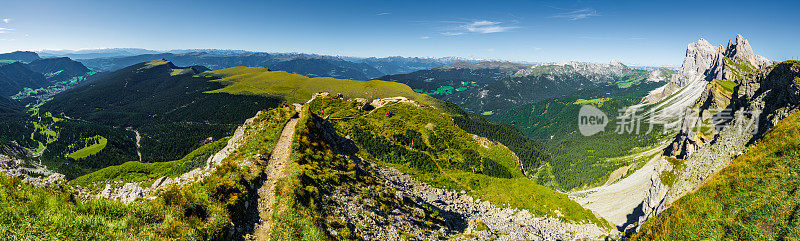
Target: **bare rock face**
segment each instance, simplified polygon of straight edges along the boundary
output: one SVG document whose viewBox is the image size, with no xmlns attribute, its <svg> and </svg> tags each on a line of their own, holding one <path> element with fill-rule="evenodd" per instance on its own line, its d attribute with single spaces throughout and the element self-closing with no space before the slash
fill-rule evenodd
<svg viewBox="0 0 800 241">
<path fill-rule="evenodd" d="M 730 40 L 725 48 L 721 45 L 717 48 L 718 52 L 714 56 L 714 61 L 711 67 L 704 73 L 707 80 L 719 79 L 730 80 L 735 80 L 736 77 L 732 68 L 736 67 L 729 61 L 734 61 L 738 63 L 755 69 L 764 68 L 772 64 L 773 62 L 761 56 L 755 54 L 752 49 L 748 40 L 744 39 L 741 35 L 737 35 L 734 41 Z"/>
<path fill-rule="evenodd" d="M 665 155 L 684 159 L 710 141 L 710 137 L 715 134 L 699 130 L 703 125 L 711 122 L 716 116 L 716 112 L 727 108 L 732 98 L 730 91 L 724 90 L 718 81 L 732 81 L 737 84 L 743 82 L 742 77 L 746 72 L 764 68 L 772 62 L 761 56 L 754 54 L 751 45 L 740 35 L 736 35 L 735 42 L 731 39 L 726 47 L 713 47 L 703 39 L 689 45 L 684 63 L 679 73 L 680 78 L 677 85 L 700 82 L 706 83 L 696 102 L 692 101 L 695 107 L 684 112 L 683 122 L 680 130 L 669 147 L 665 151 Z M 687 83 L 681 83 L 684 79 Z"/>
<path fill-rule="evenodd" d="M 667 85 L 652 92 L 644 99 L 649 103 L 655 103 L 677 92 L 682 88 L 688 86 L 699 86 L 695 82 L 703 81 L 708 82 L 714 79 L 735 80 L 736 66 L 732 66 L 726 59 L 735 61 L 738 64 L 742 64 L 754 69 L 764 68 L 774 63 L 764 57 L 755 54 L 748 41 L 738 34 L 734 40 L 730 40 L 727 46 L 721 46 L 716 47 L 712 45 L 706 40 L 702 38 L 696 42 L 688 45 L 683 63 L 676 76 L 671 77 L 672 85 Z"/>
<path fill-rule="evenodd" d="M 719 48 L 712 45 L 705 39 L 701 38 L 697 42 L 689 44 L 687 47 L 686 55 L 683 63 L 678 73 L 677 85 L 683 87 L 690 81 L 704 75 L 712 66 L 717 58 L 717 56 L 720 52 Z"/>
<path fill-rule="evenodd" d="M 674 182 L 665 192 L 663 186 L 653 185 L 646 194 L 648 201 L 641 222 L 663 211 L 658 205 L 664 204 L 668 205 L 700 186 L 709 178 L 727 165 L 736 157 L 747 151 L 747 146 L 756 142 L 771 128 L 784 118 L 800 110 L 800 61 L 788 61 L 748 73 L 734 89 L 726 109 L 731 118 L 719 123 L 715 123 L 713 135 L 705 137 L 707 141 L 703 141 L 693 129 L 699 126 L 699 121 L 685 122 L 683 130 L 674 139 L 672 149 L 668 148 L 664 154 L 677 156 L 685 159 L 683 168 L 677 175 Z M 718 103 L 723 100 L 713 99 L 714 89 L 709 90 L 699 102 L 700 108 L 699 115 L 708 114 L 711 104 L 704 103 Z M 701 116 L 700 121 L 709 117 Z M 661 203 L 654 207 L 653 203 Z"/>
<path fill-rule="evenodd" d="M 113 183 L 106 184 L 105 188 L 98 194 L 98 197 L 103 198 L 118 200 L 124 203 L 128 204 L 133 202 L 138 198 L 143 197 L 144 193 L 144 189 L 140 187 L 139 183 L 132 182 L 132 183 Z"/>
</svg>

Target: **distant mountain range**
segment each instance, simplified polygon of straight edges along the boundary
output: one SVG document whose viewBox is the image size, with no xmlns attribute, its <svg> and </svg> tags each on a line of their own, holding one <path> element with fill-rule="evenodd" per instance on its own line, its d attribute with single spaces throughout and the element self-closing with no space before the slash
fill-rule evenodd
<svg viewBox="0 0 800 241">
<path fill-rule="evenodd" d="M 33 52 L 25 51 L 15 51 L 15 52 L 0 54 L 0 64 L 7 63 L 15 62 L 17 61 L 24 62 L 28 63 L 38 59 L 40 59 L 40 57 L 37 53 Z"/>
<path fill-rule="evenodd" d="M 178 54 L 170 53 L 147 54 L 123 57 L 86 59 L 79 60 L 90 68 L 102 71 L 114 71 L 137 63 L 160 59 L 167 59 L 179 65 L 185 66 L 200 65 L 215 70 L 238 66 L 261 67 L 315 77 L 332 77 L 345 79 L 366 80 L 383 75 L 380 71 L 366 64 L 349 62 L 335 57 L 317 55 L 295 54 L 241 53 L 206 52 L 191 52 Z"/>
<path fill-rule="evenodd" d="M 364 63 L 374 67 L 386 75 L 406 74 L 416 71 L 429 69 L 444 65 L 452 64 L 458 62 L 468 62 L 473 63 L 482 62 L 482 60 L 477 60 L 453 57 L 436 58 L 406 57 L 395 56 L 391 57 L 385 57 L 381 58 L 371 57 L 367 58 L 349 57 L 342 57 L 342 59 L 358 63 Z"/>
<path fill-rule="evenodd" d="M 532 66 L 507 62 L 490 61 L 475 63 L 461 62 L 406 74 L 384 76 L 379 79 L 399 82 L 407 84 L 416 90 L 457 104 L 467 110 L 488 115 L 504 112 L 514 107 L 534 102 L 548 98 L 568 95 L 580 90 L 594 88 L 606 85 L 615 85 L 620 88 L 626 88 L 632 85 L 647 81 L 661 81 L 666 79 L 656 76 L 651 76 L 651 72 L 639 69 L 635 69 L 618 62 L 603 64 L 575 62 L 568 62 L 550 65 Z"/>
<path fill-rule="evenodd" d="M 256 61 L 252 60 L 243 61 L 238 65 L 232 62 L 224 63 L 212 61 L 207 59 L 191 61 L 190 65 L 199 64 L 203 62 L 207 63 L 211 69 L 218 69 L 237 66 L 260 67 L 272 67 L 273 69 L 311 76 L 344 78 L 349 79 L 365 80 L 385 75 L 405 74 L 420 70 L 424 70 L 460 62 L 467 62 L 472 63 L 483 62 L 487 60 L 462 58 L 458 57 L 443 57 L 439 58 L 427 57 L 403 57 L 399 56 L 387 57 L 363 57 L 331 56 L 311 54 L 258 52 L 242 50 L 212 49 L 183 49 L 159 51 L 135 48 L 110 48 L 106 49 L 74 50 L 46 50 L 36 51 L 43 57 L 66 57 L 79 60 L 91 68 L 100 71 L 116 70 L 135 63 L 157 59 L 125 58 L 138 56 L 169 57 L 161 54 L 188 55 L 196 55 L 201 52 L 206 56 L 226 57 L 265 56 L 275 56 L 279 61 L 264 59 Z M 293 59 L 314 59 L 318 61 L 327 60 L 336 62 L 343 61 L 352 63 L 348 64 L 339 63 L 325 64 L 306 61 L 302 64 L 321 64 L 320 68 L 332 68 L 327 70 L 307 70 L 297 69 L 297 63 L 277 64 L 275 62 L 289 61 Z M 372 68 L 364 68 L 358 64 L 364 64 Z M 354 74 L 353 71 L 361 71 L 363 74 Z M 339 68 L 351 68 L 355 70 L 343 70 Z M 518 62 L 527 65 L 536 63 Z M 183 64 L 177 60 L 176 63 Z"/>
<path fill-rule="evenodd" d="M 45 50 L 37 51 L 38 54 L 43 57 L 68 57 L 72 59 L 82 59 L 101 58 L 122 57 L 139 55 L 146 54 L 151 54 L 162 53 L 158 51 L 136 48 L 107 48 L 105 49 L 98 49 L 76 50 Z"/>
</svg>

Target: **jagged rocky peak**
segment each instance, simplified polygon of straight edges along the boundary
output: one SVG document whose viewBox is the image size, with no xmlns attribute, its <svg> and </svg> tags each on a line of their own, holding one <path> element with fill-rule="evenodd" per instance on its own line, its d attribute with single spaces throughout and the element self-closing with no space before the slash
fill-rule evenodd
<svg viewBox="0 0 800 241">
<path fill-rule="evenodd" d="M 750 45 L 748 40 L 744 39 L 743 35 L 737 35 L 735 41 L 730 39 L 723 55 L 725 56 L 738 58 L 746 61 L 751 65 L 760 68 L 766 67 L 771 64 L 771 61 L 764 57 L 755 54 Z"/>
<path fill-rule="evenodd" d="M 706 40 L 701 38 L 696 42 L 688 44 L 684 61 L 679 71 L 680 78 L 678 78 L 676 83 L 680 86 L 685 86 L 688 82 L 690 80 L 697 78 L 705 73 L 713 64 L 719 52 L 719 48 L 712 45 Z"/>
<path fill-rule="evenodd" d="M 764 57 L 755 54 L 747 40 L 739 34 L 732 40 L 730 40 L 727 46 L 713 46 L 706 40 L 701 38 L 696 42 L 688 44 L 684 60 L 678 74 L 672 77 L 671 82 L 651 93 L 645 100 L 649 103 L 656 103 L 678 91 L 683 88 L 691 89 L 682 98 L 690 98 L 685 101 L 678 101 L 681 103 L 690 103 L 697 99 L 705 88 L 707 83 L 715 79 L 719 79 L 736 81 L 737 75 L 748 71 L 739 67 L 745 66 L 750 69 L 762 69 L 774 63 Z M 678 106 L 680 109 L 684 106 Z M 736 63 L 729 63 L 733 61 Z"/>
<path fill-rule="evenodd" d="M 726 48 L 721 45 L 718 49 L 719 53 L 715 55 L 714 63 L 710 69 L 705 74 L 707 80 L 719 79 L 736 80 L 736 76 L 735 72 L 742 71 L 738 69 L 742 66 L 748 66 L 745 68 L 757 69 L 764 68 L 774 63 L 763 56 L 756 55 L 750 46 L 749 41 L 740 35 L 736 35 L 735 41 L 730 39 Z M 730 62 L 732 61 L 736 64 Z"/>
</svg>

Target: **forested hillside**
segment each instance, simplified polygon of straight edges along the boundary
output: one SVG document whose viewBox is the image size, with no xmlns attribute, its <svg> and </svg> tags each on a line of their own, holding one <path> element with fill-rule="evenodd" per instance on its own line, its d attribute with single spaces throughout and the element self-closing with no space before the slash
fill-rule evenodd
<svg viewBox="0 0 800 241">
<path fill-rule="evenodd" d="M 57 168 L 66 164 L 82 166 L 90 166 L 92 170 L 129 161 L 138 160 L 133 131 L 137 131 L 141 136 L 139 151 L 143 162 L 159 162 L 177 160 L 202 144 L 208 138 L 215 140 L 227 136 L 243 120 L 254 115 L 260 109 L 276 105 L 281 102 L 280 98 L 257 96 L 241 96 L 225 94 L 208 94 L 203 92 L 219 89 L 223 86 L 194 75 L 206 69 L 199 67 L 178 68 L 168 61 L 160 60 L 139 64 L 114 72 L 92 82 L 58 95 L 41 107 L 41 112 L 50 112 L 68 121 L 62 123 L 75 123 L 75 128 L 87 125 L 99 125 L 110 130 L 105 135 L 66 130 L 60 125 L 59 136 L 79 135 L 69 141 L 100 135 L 108 139 L 110 143 L 118 142 L 128 148 L 125 157 L 100 160 L 95 163 L 84 161 L 77 162 L 71 161 L 53 163 L 56 170 L 76 173 L 67 176 L 72 178 L 87 173 L 80 168 Z M 67 153 L 52 153 L 53 161 L 58 156 Z M 111 138 L 112 131 L 117 136 L 126 138 Z M 51 151 L 49 147 L 45 154 L 45 159 Z M 73 144 L 68 142 L 63 145 Z"/>
<path fill-rule="evenodd" d="M 462 92 L 479 89 L 498 80 L 512 75 L 521 69 L 530 68 L 530 66 L 506 62 L 482 62 L 476 63 L 458 62 L 453 64 L 441 66 L 427 70 L 421 70 L 406 74 L 401 74 L 384 76 L 378 79 L 389 81 L 397 82 L 405 84 L 409 86 L 417 92 L 426 94 L 447 101 L 460 101 L 460 97 L 459 92 Z"/>
<path fill-rule="evenodd" d="M 30 67 L 23 63 L 19 62 L 15 62 L 13 63 L 0 66 L 0 95 L 7 97 L 11 97 L 26 88 L 30 88 L 34 89 L 44 87 L 49 84 L 44 75 L 33 71 Z"/>
<path fill-rule="evenodd" d="M 640 121 L 637 132 L 619 131 L 620 123 L 618 119 L 620 112 L 631 106 L 638 104 L 649 91 L 664 84 L 657 82 L 646 82 L 621 89 L 615 84 L 580 91 L 569 96 L 549 99 L 516 107 L 503 114 L 491 117 L 491 119 L 514 126 L 527 136 L 543 144 L 544 150 L 551 156 L 546 167 L 538 170 L 536 165 L 528 169 L 538 183 L 562 190 L 570 190 L 605 182 L 608 174 L 620 167 L 649 158 L 645 155 L 639 159 L 625 158 L 617 158 L 634 154 L 638 151 L 651 147 L 666 139 L 662 124 L 656 123 L 651 127 L 647 108 L 642 108 L 636 113 Z M 604 131 L 592 136 L 583 136 L 578 130 L 578 116 L 582 105 L 591 105 L 603 111 L 608 117 Z"/>
</svg>

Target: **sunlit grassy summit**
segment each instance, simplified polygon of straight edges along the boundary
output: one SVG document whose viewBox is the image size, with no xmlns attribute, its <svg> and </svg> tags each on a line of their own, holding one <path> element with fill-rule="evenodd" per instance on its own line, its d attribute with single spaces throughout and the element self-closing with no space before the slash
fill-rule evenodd
<svg viewBox="0 0 800 241">
<path fill-rule="evenodd" d="M 312 78 L 283 71 L 271 71 L 267 68 L 257 67 L 234 67 L 201 73 L 200 76 L 214 78 L 226 87 L 208 93 L 217 93 L 269 95 L 284 97 L 287 102 L 294 103 L 304 102 L 311 98 L 314 93 L 323 92 L 340 93 L 349 97 L 358 97 L 372 99 L 402 96 L 422 102 L 432 102 L 433 98 L 414 92 L 409 86 L 399 83 L 378 80 L 362 81 L 337 79 L 329 77 L 320 77 Z"/>
</svg>

